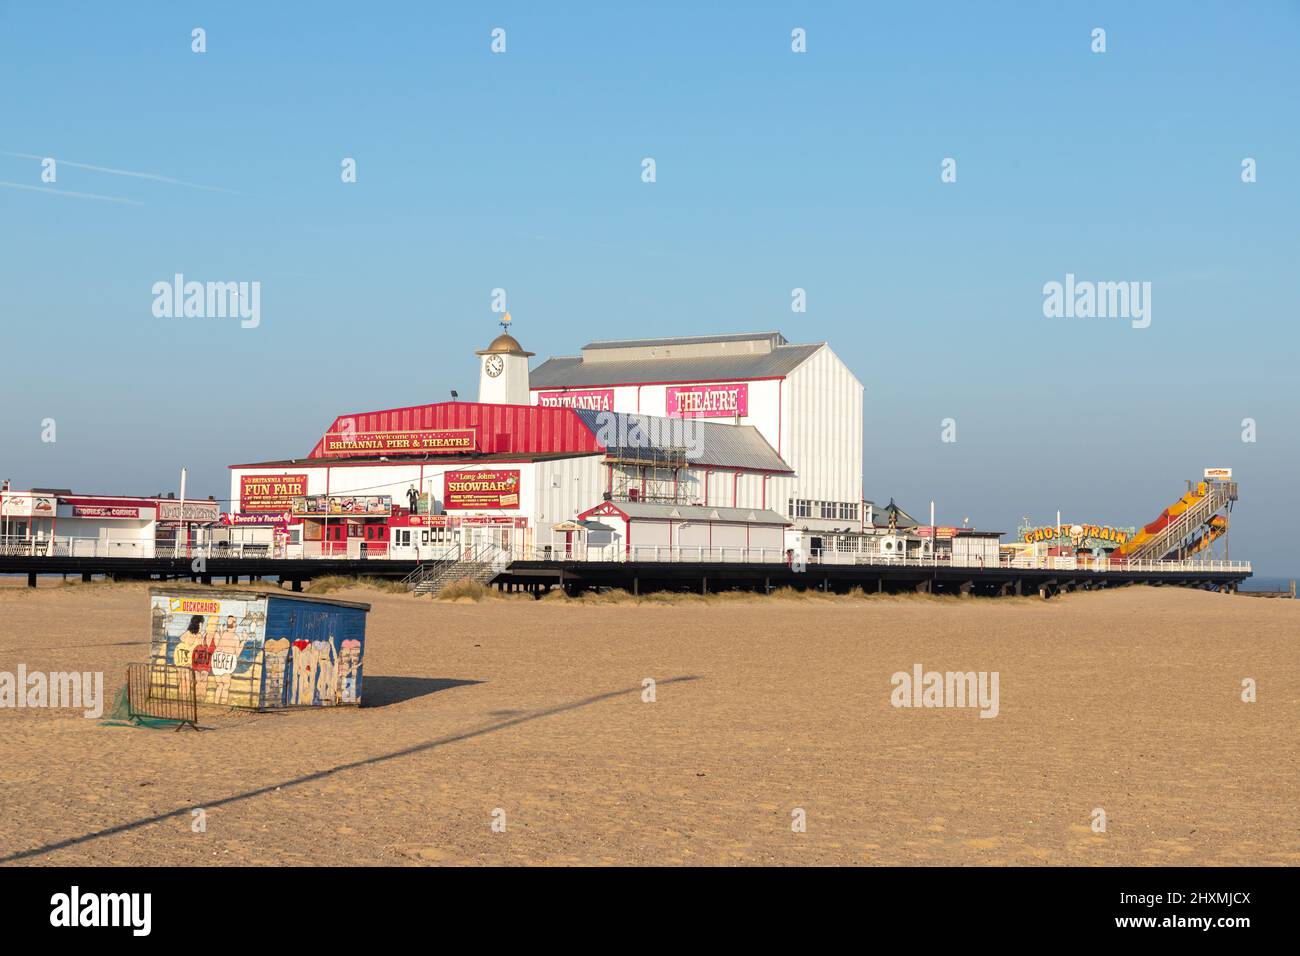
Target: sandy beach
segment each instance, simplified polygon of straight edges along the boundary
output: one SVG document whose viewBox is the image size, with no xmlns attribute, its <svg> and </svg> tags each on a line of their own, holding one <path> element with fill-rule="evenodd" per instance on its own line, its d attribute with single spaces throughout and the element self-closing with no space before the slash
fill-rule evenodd
<svg viewBox="0 0 1300 956">
<path fill-rule="evenodd" d="M 943 864 L 954 865 L 1299 863 L 1300 604 L 1173 589 L 1130 588 L 1039 599 L 723 596 L 646 602 L 512 598 L 453 604 L 360 588 L 329 595 L 371 603 L 361 707 L 268 714 L 204 712 L 202 733 L 111 726 L 66 710 L 0 709 L 0 861 L 17 865 L 442 864 Z M 123 682 L 127 663 L 148 658 L 148 591 L 141 585 L 0 586 L 0 671 L 102 671 L 110 697 Z M 924 669 L 999 673 L 999 714 L 984 720 L 975 709 L 892 707 L 893 673 Z M 1257 702 L 1242 702 L 1242 679 L 1257 681 Z M 647 677 L 656 681 L 653 703 L 642 700 Z M 204 809 L 205 832 L 191 828 L 197 808 Z M 1105 832 L 1091 826 L 1098 807 L 1105 812 Z M 806 832 L 791 828 L 802 810 Z"/>
</svg>

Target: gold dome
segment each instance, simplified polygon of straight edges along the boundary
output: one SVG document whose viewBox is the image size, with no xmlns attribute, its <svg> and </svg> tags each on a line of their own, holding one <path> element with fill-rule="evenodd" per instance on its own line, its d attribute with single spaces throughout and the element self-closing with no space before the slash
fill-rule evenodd
<svg viewBox="0 0 1300 956">
<path fill-rule="evenodd" d="M 476 353 L 480 355 L 495 354 L 509 354 L 530 357 L 535 354 L 524 350 L 514 337 L 504 332 L 493 340 L 487 348 Z"/>
</svg>

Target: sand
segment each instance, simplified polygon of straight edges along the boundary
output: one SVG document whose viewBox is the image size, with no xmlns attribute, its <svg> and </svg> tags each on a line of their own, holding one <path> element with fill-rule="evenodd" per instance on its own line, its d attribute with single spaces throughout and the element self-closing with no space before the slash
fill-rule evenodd
<svg viewBox="0 0 1300 956">
<path fill-rule="evenodd" d="M 205 713 L 203 733 L 111 727 L 67 711 L 0 709 L 0 861 L 19 865 L 428 864 L 1282 864 L 1300 862 L 1297 735 L 1300 713 L 1300 604 L 1172 589 L 1132 588 L 1051 600 L 902 597 L 782 599 L 725 596 L 677 603 L 607 604 L 521 598 L 450 604 L 363 589 L 330 595 L 371 602 L 363 693 L 369 706 L 265 715 Z M 0 670 L 102 670 L 115 690 L 128 662 L 146 660 L 149 619 L 144 585 L 0 588 Z M 986 720 L 974 710 L 891 707 L 891 676 L 920 662 L 926 669 L 998 671 L 1000 713 Z M 1258 681 L 1257 702 L 1241 701 L 1243 677 Z M 657 681 L 655 702 L 642 701 L 644 678 Z M 1092 828 L 1095 807 L 1106 812 L 1105 833 Z M 806 816 L 806 833 L 791 829 L 797 809 Z M 195 808 L 203 808 L 206 830 L 194 833 Z"/>
</svg>

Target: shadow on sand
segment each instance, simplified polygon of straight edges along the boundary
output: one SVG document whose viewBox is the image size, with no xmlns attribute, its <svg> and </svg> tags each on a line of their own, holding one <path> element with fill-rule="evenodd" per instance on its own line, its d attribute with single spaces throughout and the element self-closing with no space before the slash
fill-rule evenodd
<svg viewBox="0 0 1300 956">
<path fill-rule="evenodd" d="M 362 709 L 388 706 L 456 687 L 479 684 L 484 681 L 441 678 L 391 676 L 374 676 L 363 673 L 362 684 Z"/>
</svg>

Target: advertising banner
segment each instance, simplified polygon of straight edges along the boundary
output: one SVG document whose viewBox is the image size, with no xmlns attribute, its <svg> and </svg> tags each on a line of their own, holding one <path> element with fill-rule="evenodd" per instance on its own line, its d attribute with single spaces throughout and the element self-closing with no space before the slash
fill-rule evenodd
<svg viewBox="0 0 1300 956">
<path fill-rule="evenodd" d="M 542 392 L 538 392 L 538 405 L 542 407 L 564 407 L 600 411 L 612 411 L 614 402 L 614 389 L 604 389 L 576 390 Z"/>
<path fill-rule="evenodd" d="M 520 505 L 520 470 L 482 470 L 478 471 L 447 471 L 444 476 L 444 510 L 472 510 L 517 509 Z"/>
<path fill-rule="evenodd" d="M 735 383 L 731 384 L 677 386 L 669 386 L 666 391 L 666 411 L 668 417 L 695 418 L 727 418 L 748 415 L 748 383 Z"/>
<path fill-rule="evenodd" d="M 307 474 L 285 474 L 283 475 L 243 475 L 240 479 L 240 513 L 280 513 L 290 510 L 293 498 L 307 495 Z"/>
<path fill-rule="evenodd" d="M 438 430 L 386 431 L 343 431 L 329 432 L 324 436 L 323 455 L 334 457 L 400 454 L 451 454 L 473 452 L 477 447 L 475 431 L 471 429 L 444 429 Z"/>
<path fill-rule="evenodd" d="M 381 517 L 392 515 L 392 496 L 336 496 L 314 495 L 293 498 L 290 510 L 293 516 L 303 517 L 348 516 Z"/>
</svg>

